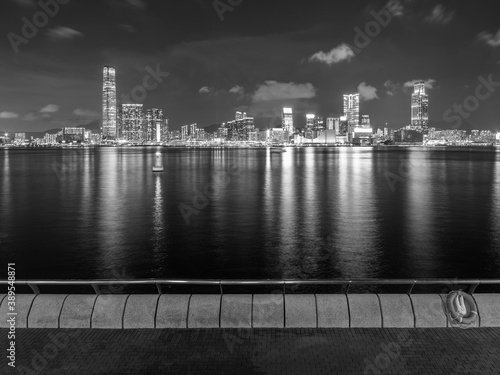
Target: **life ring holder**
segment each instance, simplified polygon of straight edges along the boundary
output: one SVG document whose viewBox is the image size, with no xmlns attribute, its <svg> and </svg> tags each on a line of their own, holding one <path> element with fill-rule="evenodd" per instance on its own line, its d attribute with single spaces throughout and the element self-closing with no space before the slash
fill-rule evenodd
<svg viewBox="0 0 500 375">
<path fill-rule="evenodd" d="M 460 290 L 450 292 L 447 297 L 445 307 L 446 305 L 446 314 L 450 319 L 451 323 L 458 325 L 462 328 L 467 328 L 474 324 L 478 315 L 478 309 L 476 303 L 471 295 Z"/>
</svg>

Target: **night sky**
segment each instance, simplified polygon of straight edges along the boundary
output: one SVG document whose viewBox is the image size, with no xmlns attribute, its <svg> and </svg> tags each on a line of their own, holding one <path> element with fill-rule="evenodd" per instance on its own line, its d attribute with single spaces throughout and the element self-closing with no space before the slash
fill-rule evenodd
<svg viewBox="0 0 500 375">
<path fill-rule="evenodd" d="M 364 99 L 361 104 L 361 113 L 370 115 L 375 128 L 387 123 L 392 129 L 410 124 L 411 81 L 425 80 L 429 89 L 431 127 L 451 128 L 442 118 L 446 111 L 475 93 L 479 76 L 487 77 L 492 74 L 493 80 L 500 83 L 500 19 L 493 1 L 431 1 L 401 0 L 393 9 L 392 19 L 364 48 L 356 50 L 355 26 L 363 30 L 374 17 L 371 11 L 380 12 L 388 1 L 352 1 L 218 0 L 218 6 L 232 8 L 222 14 L 215 9 L 213 0 L 154 1 L 150 0 L 68 0 L 28 42 L 19 44 L 17 54 L 9 38 L 9 32 L 22 37 L 23 16 L 30 20 L 41 9 L 35 0 L 4 0 L 0 17 L 2 40 L 0 44 L 0 131 L 37 131 L 97 121 L 101 115 L 102 65 L 116 66 L 118 98 L 141 86 L 148 67 L 169 74 L 158 87 L 150 91 L 142 102 L 146 108 L 162 108 L 170 121 L 171 129 L 179 129 L 181 125 L 196 122 L 202 127 L 233 119 L 235 110 L 245 110 L 256 118 L 256 127 L 281 126 L 274 119 L 284 105 L 294 107 L 296 126 L 302 127 L 306 112 L 339 117 L 342 113 L 342 94 L 359 91 Z M 493 92 L 466 121 L 468 128 L 500 130 L 500 86 Z"/>
</svg>

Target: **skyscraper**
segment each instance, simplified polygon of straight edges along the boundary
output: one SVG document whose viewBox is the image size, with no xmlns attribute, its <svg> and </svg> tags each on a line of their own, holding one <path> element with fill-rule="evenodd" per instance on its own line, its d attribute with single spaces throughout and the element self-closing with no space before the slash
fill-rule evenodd
<svg viewBox="0 0 500 375">
<path fill-rule="evenodd" d="M 344 106 L 344 114 L 347 118 L 348 123 L 349 127 L 353 128 L 359 126 L 360 116 L 360 107 L 359 105 L 360 101 L 360 97 L 359 93 L 355 94 L 346 94 L 343 96 Z"/>
<path fill-rule="evenodd" d="M 146 123 L 142 104 L 122 104 L 120 107 L 120 138 L 134 143 L 141 143 L 147 139 L 147 134 Z"/>
<path fill-rule="evenodd" d="M 247 117 L 247 113 L 245 112 L 243 112 L 237 111 L 235 115 L 235 119 L 236 121 L 241 120 Z"/>
<path fill-rule="evenodd" d="M 294 133 L 293 118 L 292 108 L 283 108 L 282 117 L 282 123 L 283 131 L 288 133 L 289 136 L 293 134 Z"/>
<path fill-rule="evenodd" d="M 154 108 L 152 109 L 148 109 L 146 113 L 146 122 L 147 136 L 146 138 L 148 142 L 160 142 L 164 141 L 165 135 L 168 130 L 166 128 L 166 124 L 165 120 L 163 116 L 163 110 Z"/>
<path fill-rule="evenodd" d="M 115 68 L 111 66 L 103 66 L 103 96 L 102 98 L 103 110 L 101 130 L 102 140 L 115 140 L 117 136 L 117 118 L 116 95 L 116 75 Z"/>
<path fill-rule="evenodd" d="M 414 93 L 412 94 L 411 109 L 411 122 L 412 126 L 418 127 L 422 127 L 422 131 L 426 136 L 428 133 L 429 120 L 428 115 L 428 96 L 425 89 L 425 84 L 422 80 L 414 84 Z"/>
</svg>

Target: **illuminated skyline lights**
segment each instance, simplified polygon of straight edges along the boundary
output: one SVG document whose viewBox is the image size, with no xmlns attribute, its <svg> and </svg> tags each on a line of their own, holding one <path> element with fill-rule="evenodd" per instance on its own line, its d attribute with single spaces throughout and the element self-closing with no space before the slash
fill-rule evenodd
<svg viewBox="0 0 500 375">
<path fill-rule="evenodd" d="M 117 136 L 117 118 L 116 95 L 116 74 L 115 67 L 111 66 L 103 66 L 103 85 L 102 108 L 103 111 L 102 116 L 101 135 L 103 140 L 115 140 Z"/>
<path fill-rule="evenodd" d="M 359 93 L 354 94 L 343 94 L 343 104 L 344 114 L 347 118 L 348 124 L 351 128 L 359 126 L 360 118 L 360 97 Z"/>
<path fill-rule="evenodd" d="M 162 109 L 153 108 L 151 109 L 147 109 L 146 114 L 146 140 L 149 142 L 159 142 L 166 141 L 168 133 L 168 119 L 165 119 L 163 113 Z"/>
<path fill-rule="evenodd" d="M 146 124 L 144 112 L 143 108 L 143 104 L 120 104 L 119 129 L 119 138 L 122 140 L 139 143 L 145 141 L 147 136 Z"/>
<path fill-rule="evenodd" d="M 414 84 L 414 93 L 412 94 L 411 105 L 411 125 L 417 127 L 421 127 L 424 134 L 427 135 L 428 133 L 429 120 L 428 111 L 428 104 L 429 100 L 425 88 L 425 84 L 422 80 Z"/>
<path fill-rule="evenodd" d="M 282 117 L 282 127 L 284 132 L 287 132 L 288 136 L 291 136 L 295 132 L 293 118 L 293 112 L 292 108 L 283 108 Z"/>
</svg>

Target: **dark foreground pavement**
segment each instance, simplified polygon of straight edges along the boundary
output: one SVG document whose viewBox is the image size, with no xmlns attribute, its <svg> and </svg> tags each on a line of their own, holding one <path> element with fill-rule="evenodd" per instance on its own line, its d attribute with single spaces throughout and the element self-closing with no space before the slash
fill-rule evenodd
<svg viewBox="0 0 500 375">
<path fill-rule="evenodd" d="M 264 329 L 242 330 L 235 329 L 131 330 L 118 330 L 18 329 L 16 333 L 16 369 L 9 367 L 6 355 L 2 355 L 0 374 L 241 374 L 461 374 L 500 374 L 500 328 L 478 328 L 463 330 L 456 328 L 428 329 Z M 1 329 L 2 353 L 8 353 L 7 330 Z"/>
</svg>

